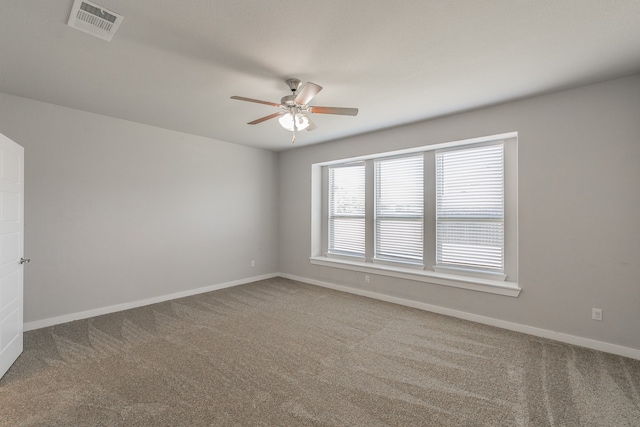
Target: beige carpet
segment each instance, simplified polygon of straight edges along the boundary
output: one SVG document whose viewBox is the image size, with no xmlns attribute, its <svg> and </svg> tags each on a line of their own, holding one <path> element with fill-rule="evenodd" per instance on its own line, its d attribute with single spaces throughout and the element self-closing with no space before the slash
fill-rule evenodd
<svg viewBox="0 0 640 427">
<path fill-rule="evenodd" d="M 431 426 L 640 426 L 640 361 L 624 358 L 278 278 L 25 333 L 25 352 L 0 382 L 0 426 Z"/>
</svg>

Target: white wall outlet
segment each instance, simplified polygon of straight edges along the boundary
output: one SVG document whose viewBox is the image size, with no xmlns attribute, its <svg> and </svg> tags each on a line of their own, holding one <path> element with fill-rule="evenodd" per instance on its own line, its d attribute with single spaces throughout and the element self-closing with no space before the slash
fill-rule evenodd
<svg viewBox="0 0 640 427">
<path fill-rule="evenodd" d="M 592 308 L 592 318 L 593 320 L 602 321 L 603 319 L 603 314 L 602 309 L 598 308 Z"/>
<path fill-rule="evenodd" d="M 251 263 L 251 267 L 255 267 L 256 264 L 254 259 L 253 261 L 252 259 Z"/>
<path fill-rule="evenodd" d="M 365 275 L 364 279 L 365 283 L 370 283 L 370 279 L 369 275 Z"/>
</svg>

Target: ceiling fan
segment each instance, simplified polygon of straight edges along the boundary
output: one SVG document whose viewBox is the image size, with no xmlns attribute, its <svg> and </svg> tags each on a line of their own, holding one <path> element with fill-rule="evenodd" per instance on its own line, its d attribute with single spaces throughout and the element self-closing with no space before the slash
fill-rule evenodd
<svg viewBox="0 0 640 427">
<path fill-rule="evenodd" d="M 231 99 L 252 102 L 277 107 L 279 111 L 247 123 L 251 125 L 255 125 L 274 118 L 279 117 L 279 122 L 282 127 L 287 130 L 293 132 L 292 143 L 295 142 L 296 132 L 304 130 L 310 131 L 316 129 L 316 125 L 310 120 L 309 113 L 316 114 L 327 114 L 356 116 L 358 113 L 358 108 L 331 107 L 311 106 L 307 104 L 321 91 L 322 87 L 312 82 L 308 82 L 303 85 L 299 79 L 287 79 L 286 82 L 292 92 L 292 95 L 284 96 L 279 104 L 271 102 L 238 96 L 232 96 Z"/>
</svg>

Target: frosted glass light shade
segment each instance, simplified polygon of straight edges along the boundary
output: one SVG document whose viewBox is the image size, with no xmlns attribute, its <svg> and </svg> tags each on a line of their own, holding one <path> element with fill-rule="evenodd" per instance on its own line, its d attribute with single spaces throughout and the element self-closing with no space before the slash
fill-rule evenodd
<svg viewBox="0 0 640 427">
<path fill-rule="evenodd" d="M 279 121 L 283 128 L 289 131 L 294 131 L 294 116 L 295 118 L 295 124 L 298 131 L 306 129 L 309 125 L 309 121 L 305 114 L 300 113 L 296 113 L 295 116 L 290 113 L 287 113 L 280 117 Z"/>
</svg>

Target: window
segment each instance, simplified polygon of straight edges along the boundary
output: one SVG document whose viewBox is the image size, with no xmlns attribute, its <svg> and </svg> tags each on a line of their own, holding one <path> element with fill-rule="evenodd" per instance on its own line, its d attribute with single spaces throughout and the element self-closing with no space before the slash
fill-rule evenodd
<svg viewBox="0 0 640 427">
<path fill-rule="evenodd" d="M 328 217 L 328 228 L 329 232 L 328 241 L 328 254 L 365 257 L 365 165 L 363 161 L 355 164 L 343 165 L 329 168 L 328 199 L 329 210 Z"/>
<path fill-rule="evenodd" d="M 517 281 L 517 133 L 437 144 L 405 150 L 312 165 L 312 246 L 311 263 L 320 265 L 513 296 L 520 292 Z"/>
<path fill-rule="evenodd" d="M 375 160 L 375 260 L 404 262 L 422 265 L 423 260 L 424 208 L 424 201 L 423 155 Z"/>
<path fill-rule="evenodd" d="M 436 262 L 439 267 L 457 267 L 490 271 L 502 273 L 504 269 L 504 165 L 503 144 L 448 150 L 436 152 Z"/>
</svg>

